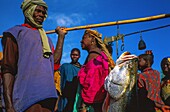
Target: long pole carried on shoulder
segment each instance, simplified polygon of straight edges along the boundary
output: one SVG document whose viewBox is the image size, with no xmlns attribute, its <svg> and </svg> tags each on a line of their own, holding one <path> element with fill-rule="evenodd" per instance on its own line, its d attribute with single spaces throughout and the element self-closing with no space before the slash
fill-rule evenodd
<svg viewBox="0 0 170 112">
<path fill-rule="evenodd" d="M 119 25 L 124 24 L 135 23 L 140 22 L 151 21 L 159 19 L 167 18 L 170 17 L 170 14 L 159 14 L 161 15 L 149 16 L 150 17 L 139 18 L 127 20 L 122 20 L 113 22 L 109 22 L 97 24 L 86 25 L 84 26 L 80 26 L 68 28 L 65 29 L 68 31 L 78 30 L 91 28 L 102 27 L 108 26 Z M 55 33 L 55 30 L 50 30 L 52 31 L 47 31 L 46 34 L 50 34 Z M 0 36 L 1 39 L 3 37 L 1 36 Z"/>
<path fill-rule="evenodd" d="M 117 25 L 126 24 L 140 22 L 150 21 L 160 19 L 166 18 L 170 17 L 170 14 L 160 14 L 162 15 L 158 15 L 147 17 L 134 19 L 126 20 L 117 21 L 113 22 L 109 22 L 97 24 L 87 25 L 83 26 L 79 26 L 70 28 L 66 28 L 67 31 L 78 30 L 92 28 L 101 27 L 110 26 Z M 50 31 L 45 32 L 48 34 L 55 33 L 55 30 L 52 30 Z"/>
</svg>

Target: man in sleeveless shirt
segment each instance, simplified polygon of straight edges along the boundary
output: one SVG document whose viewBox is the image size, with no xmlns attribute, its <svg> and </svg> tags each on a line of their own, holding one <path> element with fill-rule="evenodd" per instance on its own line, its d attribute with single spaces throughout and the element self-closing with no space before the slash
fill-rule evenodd
<svg viewBox="0 0 170 112">
<path fill-rule="evenodd" d="M 58 35 L 58 42 L 55 51 L 51 40 L 47 36 L 42 26 L 43 23 L 47 16 L 47 10 L 48 8 L 46 3 L 42 0 L 24 0 L 21 6 L 25 19 L 25 24 L 15 26 L 3 32 L 2 45 L 3 43 L 3 54 L 4 56 L 2 62 L 3 89 L 3 95 L 5 107 L 6 112 L 41 112 L 39 111 L 48 112 L 53 112 L 55 104 L 58 96 L 57 95 L 54 83 L 53 73 L 54 71 L 54 63 L 57 63 L 58 58 L 57 53 L 61 54 L 60 48 L 62 47 L 65 35 L 67 34 L 66 28 L 57 27 L 55 31 Z"/>
</svg>

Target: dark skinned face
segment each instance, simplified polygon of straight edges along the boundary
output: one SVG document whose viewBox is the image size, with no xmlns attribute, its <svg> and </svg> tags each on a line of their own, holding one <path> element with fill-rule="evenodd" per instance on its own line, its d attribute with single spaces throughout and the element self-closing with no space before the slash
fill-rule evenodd
<svg viewBox="0 0 170 112">
<path fill-rule="evenodd" d="M 143 71 L 146 67 L 147 69 L 147 63 L 143 58 L 139 57 L 138 64 L 138 70 Z"/>
<path fill-rule="evenodd" d="M 71 52 L 70 56 L 72 61 L 72 63 L 77 63 L 80 57 L 80 55 L 78 51 L 77 50 L 73 50 L 75 51 Z"/>
<path fill-rule="evenodd" d="M 162 72 L 163 70 L 164 75 L 170 75 L 170 62 L 166 59 L 164 59 L 161 64 Z"/>
<path fill-rule="evenodd" d="M 88 35 L 90 34 L 84 34 L 81 41 L 80 41 L 82 49 L 85 50 L 89 50 L 89 49 L 91 45 L 91 42 L 92 38 Z"/>
<path fill-rule="evenodd" d="M 44 7 L 42 6 L 37 6 L 34 12 L 33 17 L 34 20 L 37 24 L 42 25 L 43 22 L 45 18 L 46 11 Z"/>
</svg>

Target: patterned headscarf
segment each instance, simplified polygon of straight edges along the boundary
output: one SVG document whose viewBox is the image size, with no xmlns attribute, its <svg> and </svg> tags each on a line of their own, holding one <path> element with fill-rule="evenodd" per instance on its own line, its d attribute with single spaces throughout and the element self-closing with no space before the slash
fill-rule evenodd
<svg viewBox="0 0 170 112">
<path fill-rule="evenodd" d="M 43 56 L 47 58 L 49 58 L 49 57 L 51 54 L 52 53 L 50 48 L 47 36 L 43 28 L 42 29 L 42 25 L 37 24 L 34 20 L 33 18 L 33 14 L 37 5 L 45 7 L 46 11 L 45 19 L 44 20 L 46 19 L 47 15 L 47 11 L 48 7 L 46 3 L 42 0 L 24 0 L 22 4 L 21 3 L 21 7 L 23 11 L 25 17 L 28 22 L 32 24 L 35 28 L 37 28 L 40 33 L 41 38 L 42 42 L 43 50 Z"/>
<path fill-rule="evenodd" d="M 96 38 L 94 39 L 96 39 L 98 44 L 100 45 L 102 50 L 106 55 L 108 58 L 109 64 L 109 68 L 110 70 L 114 68 L 115 64 L 112 58 L 112 57 L 109 52 L 106 46 L 102 40 L 102 34 L 101 34 L 95 30 L 87 29 L 86 28 L 85 33 L 91 34 L 90 35 L 94 37 Z"/>
</svg>

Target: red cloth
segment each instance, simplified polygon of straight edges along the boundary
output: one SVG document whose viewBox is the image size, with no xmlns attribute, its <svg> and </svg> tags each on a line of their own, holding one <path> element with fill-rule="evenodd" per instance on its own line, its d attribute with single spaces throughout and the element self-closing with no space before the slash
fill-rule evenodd
<svg viewBox="0 0 170 112">
<path fill-rule="evenodd" d="M 54 71 L 58 70 L 60 66 L 60 64 L 54 64 Z"/>
<path fill-rule="evenodd" d="M 106 55 L 105 55 L 102 51 L 101 54 L 95 58 L 93 59 L 92 59 L 84 65 L 82 66 L 78 73 L 78 78 L 82 87 L 81 95 L 84 102 L 87 103 L 100 103 L 104 101 L 106 94 L 106 92 L 104 88 L 104 83 L 105 79 L 109 72 L 108 59 Z"/>
<path fill-rule="evenodd" d="M 28 24 L 23 24 L 21 25 L 32 29 L 33 30 L 37 30 L 37 28 L 34 28 Z"/>
<path fill-rule="evenodd" d="M 151 69 L 153 68 L 146 68 L 142 73 L 138 74 L 138 85 L 139 89 L 141 88 L 145 88 L 148 92 L 147 97 L 153 101 L 163 104 L 163 103 L 160 96 L 160 73 L 156 70 Z"/>
</svg>

